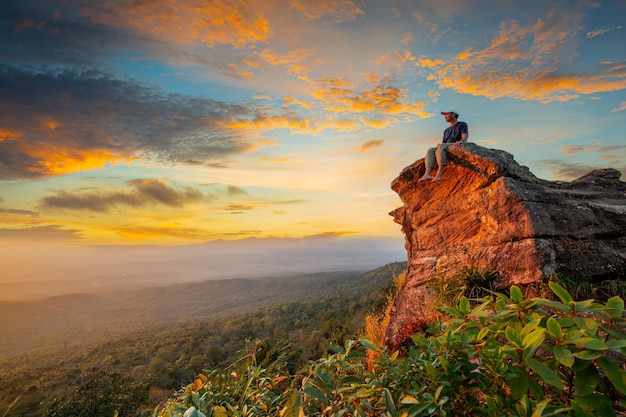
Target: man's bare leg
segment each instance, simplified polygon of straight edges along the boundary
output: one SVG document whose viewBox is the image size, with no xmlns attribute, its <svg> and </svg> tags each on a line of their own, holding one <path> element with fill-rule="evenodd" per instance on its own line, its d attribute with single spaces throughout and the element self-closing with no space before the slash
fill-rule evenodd
<svg viewBox="0 0 626 417">
<path fill-rule="evenodd" d="M 423 181 L 431 179 L 431 167 L 426 167 L 426 169 L 425 174 L 421 177 L 419 181 Z"/>
<path fill-rule="evenodd" d="M 443 170 L 443 166 L 440 166 L 437 172 L 435 178 L 434 176 L 433 181 L 438 181 L 442 179 Z"/>
</svg>

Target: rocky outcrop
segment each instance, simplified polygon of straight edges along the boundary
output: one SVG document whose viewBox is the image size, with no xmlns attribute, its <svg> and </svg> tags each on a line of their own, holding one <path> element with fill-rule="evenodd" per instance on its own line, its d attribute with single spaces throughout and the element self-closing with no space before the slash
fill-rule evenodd
<svg viewBox="0 0 626 417">
<path fill-rule="evenodd" d="M 508 152 L 484 148 L 472 143 L 467 143 L 456 149 L 449 149 L 449 163 L 440 182 L 418 181 L 425 171 L 423 158 L 404 169 L 390 186 L 399 196 L 404 205 L 389 213 L 403 229 L 408 259 L 408 269 L 406 282 L 396 298 L 385 341 L 391 349 L 397 349 L 409 335 L 420 329 L 433 317 L 432 294 L 426 284 L 440 274 L 450 274 L 469 266 L 495 269 L 499 274 L 498 286 L 522 285 L 540 281 L 555 273 L 592 279 L 626 277 L 626 183 L 619 180 L 621 174 L 613 169 L 596 170 L 572 182 L 556 182 L 539 179 L 525 167 L 519 165 Z"/>
</svg>

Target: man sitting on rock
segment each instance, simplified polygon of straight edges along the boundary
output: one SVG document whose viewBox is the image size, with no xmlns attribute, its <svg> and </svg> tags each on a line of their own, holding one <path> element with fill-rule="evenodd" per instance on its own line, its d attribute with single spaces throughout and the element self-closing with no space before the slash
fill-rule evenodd
<svg viewBox="0 0 626 417">
<path fill-rule="evenodd" d="M 431 179 L 431 171 L 434 167 L 435 159 L 438 166 L 438 170 L 432 181 L 437 181 L 441 180 L 444 166 L 448 165 L 447 156 L 447 149 L 451 146 L 457 146 L 462 142 L 468 141 L 468 125 L 464 122 L 458 120 L 459 114 L 454 111 L 448 111 L 440 113 L 446 117 L 445 120 L 451 125 L 444 131 L 442 143 L 438 144 L 436 148 L 430 148 L 426 154 L 425 159 L 425 163 L 426 169 L 425 173 L 419 181 Z"/>
</svg>

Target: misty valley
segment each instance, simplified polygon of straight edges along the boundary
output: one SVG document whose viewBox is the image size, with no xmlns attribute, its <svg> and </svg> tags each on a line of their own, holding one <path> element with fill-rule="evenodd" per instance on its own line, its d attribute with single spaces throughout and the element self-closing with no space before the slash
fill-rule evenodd
<svg viewBox="0 0 626 417">
<path fill-rule="evenodd" d="M 96 380 L 126 387 L 137 409 L 147 413 L 206 368 L 226 366 L 236 359 L 246 340 L 262 340 L 264 356 L 284 357 L 285 365 L 296 369 L 328 351 L 329 345 L 357 335 L 362 329 L 365 315 L 384 302 L 386 289 L 392 280 L 406 268 L 401 261 L 368 272 L 356 271 L 302 274 L 276 277 L 213 280 L 122 291 L 66 294 L 32 301 L 0 301 L 0 332 L 3 336 L 0 348 L 0 413 L 7 415 L 45 416 L 54 400 L 68 397 L 80 381 Z"/>
</svg>

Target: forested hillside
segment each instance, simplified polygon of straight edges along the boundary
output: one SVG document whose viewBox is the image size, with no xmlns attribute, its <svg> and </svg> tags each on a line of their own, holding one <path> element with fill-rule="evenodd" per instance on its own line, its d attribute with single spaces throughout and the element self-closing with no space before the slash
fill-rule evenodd
<svg viewBox="0 0 626 417">
<path fill-rule="evenodd" d="M 214 281 L 178 285 L 133 293 L 96 296 L 74 295 L 45 300 L 35 303 L 4 303 L 1 307 L 3 332 L 13 335 L 14 341 L 2 340 L 2 349 L 6 352 L 25 346 L 29 349 L 20 353 L 6 354 L 0 361 L 0 415 L 33 416 L 61 415 L 63 404 L 70 404 L 76 388 L 80 388 L 85 402 L 97 400 L 84 392 L 94 388 L 101 393 L 110 393 L 145 415 L 203 369 L 224 366 L 233 362 L 247 340 L 261 339 L 262 353 L 271 363 L 282 363 L 286 369 L 297 370 L 308 361 L 324 355 L 329 345 L 357 335 L 363 326 L 366 313 L 382 305 L 390 282 L 405 268 L 405 263 L 394 263 L 367 273 L 351 272 L 300 275 L 292 277 Z M 48 407 L 58 398 L 55 415 Z"/>
</svg>

